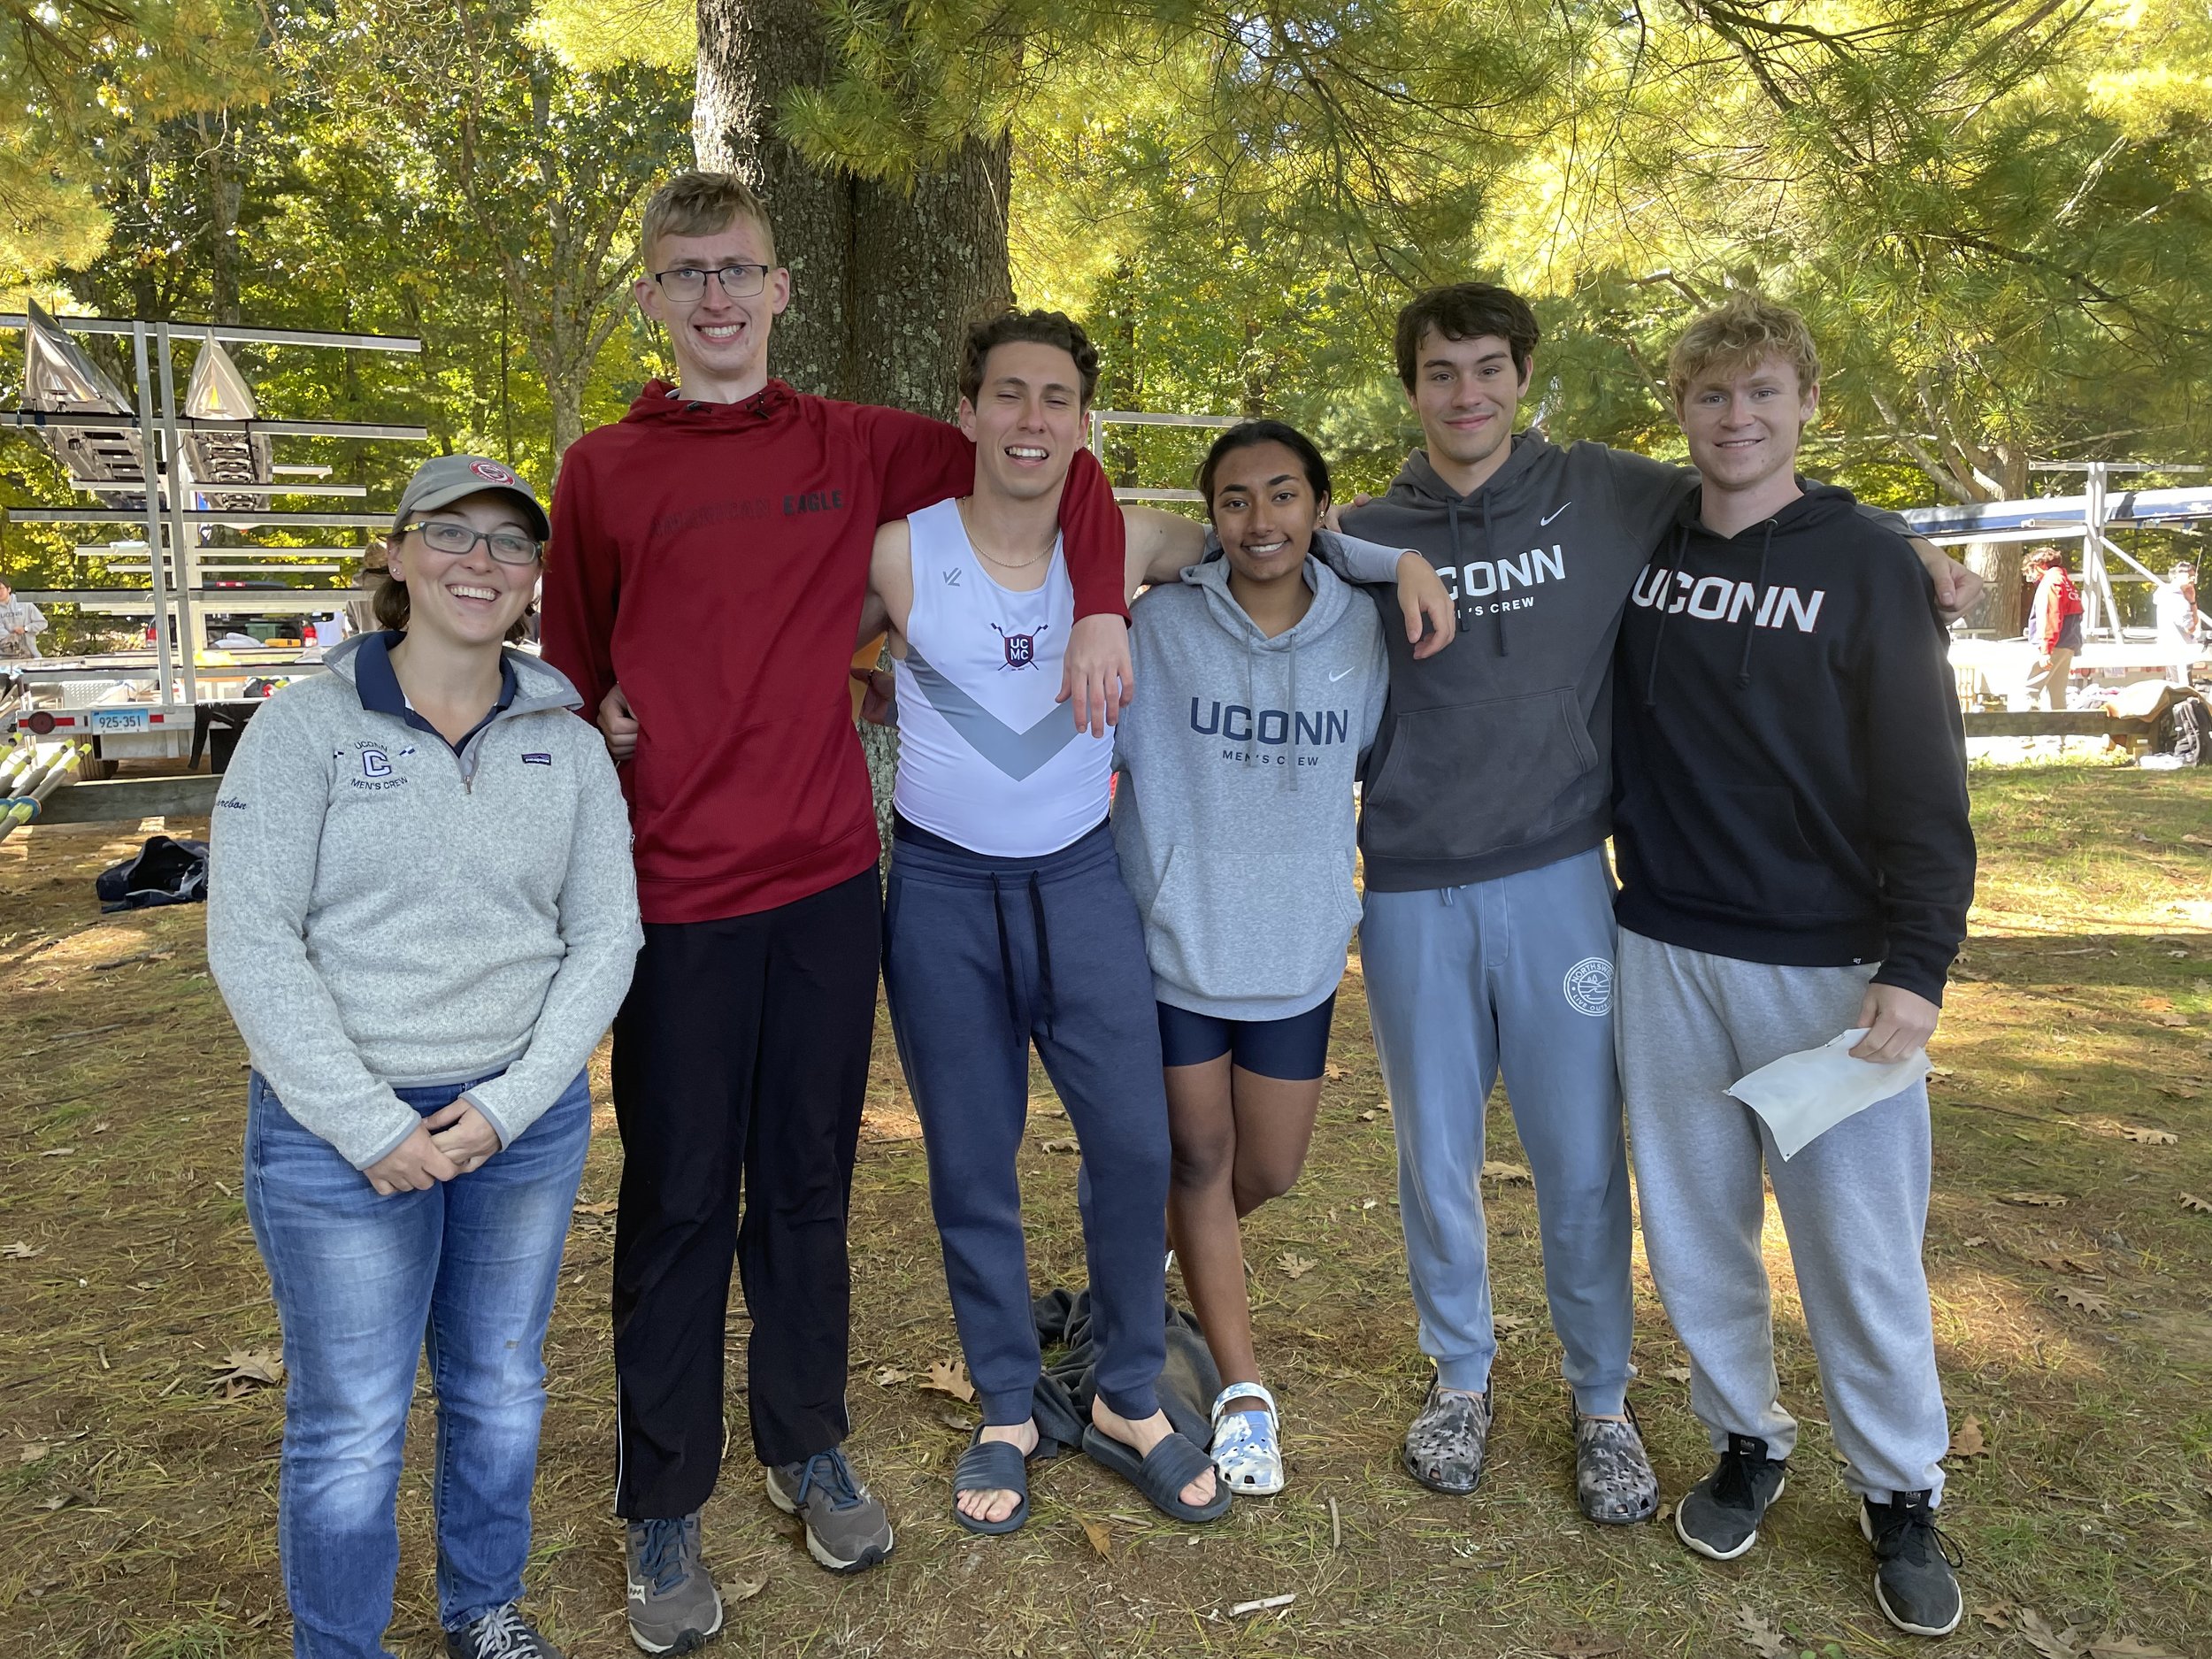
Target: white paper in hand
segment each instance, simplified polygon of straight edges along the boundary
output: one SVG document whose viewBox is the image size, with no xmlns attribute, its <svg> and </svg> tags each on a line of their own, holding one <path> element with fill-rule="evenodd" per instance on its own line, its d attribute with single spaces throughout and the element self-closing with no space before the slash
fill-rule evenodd
<svg viewBox="0 0 2212 1659">
<path fill-rule="evenodd" d="M 1766 1122 L 1786 1161 L 1818 1135 L 1865 1108 L 1897 1094 L 1925 1078 L 1932 1068 L 1924 1048 L 1899 1062 L 1879 1063 L 1852 1058 L 1847 1051 L 1866 1036 L 1866 1027 L 1847 1031 L 1821 1048 L 1788 1054 L 1740 1079 L 1725 1092 L 1750 1106 Z"/>
</svg>

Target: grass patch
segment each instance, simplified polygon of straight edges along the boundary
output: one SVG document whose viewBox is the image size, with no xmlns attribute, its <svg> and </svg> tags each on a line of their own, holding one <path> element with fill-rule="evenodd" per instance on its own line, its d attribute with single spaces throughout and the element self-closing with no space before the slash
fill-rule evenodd
<svg viewBox="0 0 2212 1659">
<path fill-rule="evenodd" d="M 1724 1567 L 1688 1557 L 1663 1528 L 1594 1529 L 1574 1511 L 1567 1407 L 1542 1294 L 1532 1194 L 1523 1186 L 1488 1191 L 1498 1312 L 1520 1322 L 1500 1352 L 1495 1451 L 1480 1494 L 1459 1502 L 1420 1492 L 1396 1468 L 1396 1441 L 1424 1387 L 1398 1228 L 1392 1132 L 1356 972 L 1348 979 L 1311 1166 L 1296 1191 L 1255 1217 L 1248 1240 L 1259 1347 L 1285 1408 L 1291 1489 L 1200 1532 L 1156 1521 L 1126 1489 L 1079 1460 L 1038 1469 L 1033 1523 L 1012 1540 L 971 1540 L 948 1519 L 946 1485 L 970 1415 L 941 1396 L 872 1379 L 956 1354 L 915 1124 L 881 1021 L 854 1206 L 854 1453 L 901 1526 L 895 1563 L 848 1583 L 814 1569 L 744 1456 L 742 1314 L 730 1344 L 734 1455 L 706 1518 L 717 1575 L 763 1587 L 733 1609 L 728 1652 L 773 1655 L 1535 1655 L 1614 1647 L 1624 1655 L 1748 1655 L 1744 1606 L 1811 1654 L 1914 1654 L 1878 1617 L 1778 1234 L 1778 1359 L 1786 1399 L 1806 1423 L 1797 1478 L 1750 1557 Z M 1969 1607 L 2200 1651 L 2212 1517 L 2212 1218 L 2181 1203 L 2212 1183 L 2212 777 L 2049 765 L 1974 772 L 1983 895 L 1939 1044 L 1929 1265 L 1951 1415 L 1978 1419 L 1988 1450 L 1954 1462 L 1946 1525 L 1966 1548 Z M 228 1349 L 273 1345 L 278 1325 L 238 1198 L 244 1053 L 206 976 L 196 910 L 99 918 L 89 880 L 135 840 L 58 826 L 0 843 L 0 985 L 11 1016 L 0 1145 L 0 1652 L 88 1659 L 273 1659 L 289 1651 L 273 1536 L 280 1402 L 266 1390 L 222 1401 L 209 1386 Z M 552 1372 L 529 1582 L 533 1609 L 574 1659 L 627 1654 L 618 1530 L 609 1516 L 614 1397 L 605 1321 L 612 1217 L 578 1215 L 548 1351 Z M 1705 1471 L 1710 1454 L 1670 1368 L 1683 1363 L 1640 1266 L 1636 1400 L 1669 1497 Z M 1041 1072 L 1025 1170 L 1036 1282 L 1080 1279 L 1071 1158 L 1041 1150 L 1066 1127 Z M 426 1408 L 411 1426 L 395 1652 L 434 1652 Z M 602 1056 L 594 1067 L 600 1119 L 581 1202 L 611 1202 L 619 1165 Z M 2024 1639 L 1971 1617 L 1946 1655 L 2021 1655 Z M 1521 1159 L 1502 1098 L 1491 1114 L 1492 1157 Z M 1286 1609 L 1232 1618 L 1233 1604 L 1289 1593 Z M 2029 1190 L 2063 1196 L 2060 1209 L 2007 1202 Z M 1289 1251 L 1317 1263 L 1294 1281 L 1276 1263 Z"/>
</svg>

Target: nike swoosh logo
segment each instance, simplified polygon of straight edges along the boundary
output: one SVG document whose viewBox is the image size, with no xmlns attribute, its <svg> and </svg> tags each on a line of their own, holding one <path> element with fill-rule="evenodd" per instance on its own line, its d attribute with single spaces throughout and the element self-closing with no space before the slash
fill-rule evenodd
<svg viewBox="0 0 2212 1659">
<path fill-rule="evenodd" d="M 1328 677 L 1331 683 L 1335 683 L 1355 670 L 1351 666 L 1333 673 Z"/>
<path fill-rule="evenodd" d="M 1550 514 L 1539 519 L 1540 527 L 1547 526 L 1569 508 L 1572 504 L 1571 501 L 1562 504 Z"/>
</svg>

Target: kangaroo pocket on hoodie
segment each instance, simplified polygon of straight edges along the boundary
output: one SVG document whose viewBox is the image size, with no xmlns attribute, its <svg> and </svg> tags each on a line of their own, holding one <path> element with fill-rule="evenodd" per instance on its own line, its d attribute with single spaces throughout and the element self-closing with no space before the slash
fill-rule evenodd
<svg viewBox="0 0 2212 1659">
<path fill-rule="evenodd" d="M 1438 859 L 1471 858 L 1538 841 L 1603 809 L 1608 782 L 1573 687 L 1447 707 L 1403 710 L 1396 715 L 1386 757 L 1364 791 L 1364 844 L 1379 854 Z"/>
<path fill-rule="evenodd" d="M 1638 882 L 1667 900 L 1711 915 L 1763 920 L 1832 920 L 1856 916 L 1867 902 L 1813 851 L 1801 826 L 1791 789 L 1784 787 L 1740 785 L 1702 780 L 1656 792 L 1632 783 L 1623 821 L 1637 828 L 1620 832 L 1624 863 L 1637 866 Z"/>
<path fill-rule="evenodd" d="M 1340 978 L 1360 910 L 1347 860 L 1340 855 L 1314 850 L 1279 853 L 1232 849 L 1202 852 L 1173 847 L 1147 920 L 1148 955 L 1160 979 L 1210 999 L 1278 1000 L 1325 992 Z M 1227 878 L 1215 892 L 1203 891 L 1208 861 L 1224 861 Z"/>
</svg>

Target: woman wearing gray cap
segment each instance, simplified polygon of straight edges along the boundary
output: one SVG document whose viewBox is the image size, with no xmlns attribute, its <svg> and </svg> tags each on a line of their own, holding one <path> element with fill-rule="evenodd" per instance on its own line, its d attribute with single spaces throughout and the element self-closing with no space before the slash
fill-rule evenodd
<svg viewBox="0 0 2212 1659">
<path fill-rule="evenodd" d="M 209 963 L 250 1050 L 245 1202 L 281 1316 L 288 1389 L 278 1514 L 281 1563 L 299 1659 L 382 1659 L 399 1553 L 395 1513 L 403 1433 L 419 1362 L 426 1346 L 439 1427 L 434 1482 L 440 1614 L 449 1655 L 464 1659 L 538 1659 L 555 1651 L 518 1613 L 543 1394 L 542 1347 L 591 1124 L 584 1065 L 626 990 L 640 937 L 624 803 L 611 764 L 567 680 L 532 657 L 506 650 L 529 605 L 549 526 L 529 486 L 499 462 L 446 456 L 419 468 L 403 494 L 374 603 L 383 631 L 356 635 L 329 653 L 326 673 L 291 683 L 260 709 L 238 744 L 212 816 Z"/>
</svg>

